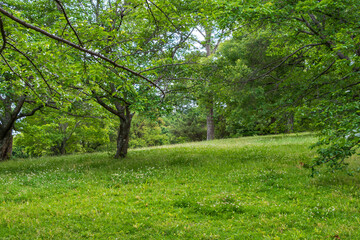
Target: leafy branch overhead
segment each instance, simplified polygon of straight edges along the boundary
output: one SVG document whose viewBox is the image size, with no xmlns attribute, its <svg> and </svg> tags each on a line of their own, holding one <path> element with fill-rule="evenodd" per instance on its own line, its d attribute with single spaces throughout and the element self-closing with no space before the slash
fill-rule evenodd
<svg viewBox="0 0 360 240">
<path fill-rule="evenodd" d="M 81 41 L 79 38 L 80 45 L 78 45 L 72 42 L 57 36 L 46 31 L 38 27 L 32 25 L 14 16 L 0 7 L 0 12 L 9 18 L 20 24 L 25 27 L 31 29 L 44 35 L 50 38 L 63 43 L 90 55 L 94 57 L 97 57 L 113 65 L 114 67 L 119 68 L 128 72 L 147 81 L 151 84 L 156 87 L 158 87 L 157 85 L 146 77 L 131 69 L 125 66 L 120 65 L 115 62 L 117 61 L 112 60 L 105 56 L 101 54 L 91 50 L 81 47 Z M 76 33 L 77 37 L 79 36 Z"/>
</svg>

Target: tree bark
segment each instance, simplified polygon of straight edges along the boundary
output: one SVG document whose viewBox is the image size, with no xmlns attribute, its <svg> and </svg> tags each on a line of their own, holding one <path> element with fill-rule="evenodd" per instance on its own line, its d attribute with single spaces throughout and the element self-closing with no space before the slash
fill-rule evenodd
<svg viewBox="0 0 360 240">
<path fill-rule="evenodd" d="M 132 118 L 134 114 L 131 114 L 127 106 L 124 114 L 120 118 L 120 124 L 118 132 L 117 141 L 117 150 L 115 156 L 115 158 L 124 158 L 126 157 L 129 145 L 129 141 L 131 124 Z"/>
<path fill-rule="evenodd" d="M 213 140 L 215 137 L 215 128 L 213 112 L 213 105 L 211 104 L 207 109 L 208 113 L 207 114 L 207 140 Z"/>
<path fill-rule="evenodd" d="M 12 128 L 5 133 L 0 135 L 0 161 L 2 161 L 6 160 L 10 158 L 12 154 L 13 140 L 12 132 Z"/>
</svg>

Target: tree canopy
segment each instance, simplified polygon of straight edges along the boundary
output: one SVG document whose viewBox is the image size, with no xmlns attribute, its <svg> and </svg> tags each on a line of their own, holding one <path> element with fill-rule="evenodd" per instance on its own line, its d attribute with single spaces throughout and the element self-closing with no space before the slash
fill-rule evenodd
<svg viewBox="0 0 360 240">
<path fill-rule="evenodd" d="M 62 154 L 75 151 L 93 151 L 102 145 L 115 144 L 117 158 L 125 157 L 131 140 L 138 146 L 249 135 L 306 131 L 316 131 L 322 134 L 317 144 L 318 156 L 311 167 L 327 164 L 334 169 L 343 168 L 346 158 L 354 154 L 360 143 L 358 94 L 360 65 L 359 2 L 354 0 L 338 1 L 289 1 L 253 1 L 133 0 L 129 1 L 113 0 L 56 0 L 20 1 L 16 0 L 0 4 L 0 31 L 1 35 L 0 54 L 0 160 L 8 159 L 13 151 L 13 134 L 17 134 L 15 143 L 35 156 L 46 154 Z M 42 139 L 43 146 L 29 147 L 32 141 L 30 136 Z M 134 128 L 130 129 L 134 118 Z M 101 136 L 96 140 L 96 132 Z"/>
</svg>

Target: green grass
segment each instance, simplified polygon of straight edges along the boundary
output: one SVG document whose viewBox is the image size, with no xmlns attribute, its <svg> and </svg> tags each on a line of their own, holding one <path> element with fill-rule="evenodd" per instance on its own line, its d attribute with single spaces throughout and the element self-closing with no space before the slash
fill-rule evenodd
<svg viewBox="0 0 360 240">
<path fill-rule="evenodd" d="M 300 135 L 252 137 L 131 150 L 126 160 L 115 160 L 105 153 L 22 160 L 16 160 L 0 163 L 0 239 L 262 239 L 360 239 L 360 175 L 356 172 L 353 177 L 342 173 L 333 174 L 324 173 L 314 178 L 310 178 L 310 170 L 302 167 L 301 163 L 309 163 L 314 155 L 307 147 L 317 140 L 311 135 Z M 354 157 L 351 168 L 360 167 Z"/>
</svg>

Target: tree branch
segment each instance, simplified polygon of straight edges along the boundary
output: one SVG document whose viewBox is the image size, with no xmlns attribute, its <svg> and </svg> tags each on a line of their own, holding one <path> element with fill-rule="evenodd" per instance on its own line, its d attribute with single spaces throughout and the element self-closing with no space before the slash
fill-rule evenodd
<svg viewBox="0 0 360 240">
<path fill-rule="evenodd" d="M 30 89 L 35 95 L 36 97 L 37 95 L 38 99 L 42 99 L 40 97 L 32 87 L 21 75 L 14 71 L 14 70 L 10 65 L 6 59 L 3 55 L 2 52 L 0 55 L 4 61 L 5 63 L 11 71 L 23 81 L 26 86 L 30 88 Z"/>
<path fill-rule="evenodd" d="M 330 68 L 334 65 L 336 61 L 333 61 L 327 68 L 313 79 L 312 80 L 311 82 L 313 82 L 323 75 L 327 73 L 326 72 L 330 70 Z"/>
<path fill-rule="evenodd" d="M 83 47 L 83 44 L 78 34 L 70 22 L 68 17 L 64 8 L 59 0 L 54 0 L 58 5 L 62 12 L 67 22 L 67 23 L 70 27 L 76 36 L 77 39 L 81 47 Z"/>
<path fill-rule="evenodd" d="M 57 94 L 62 95 L 59 92 L 52 88 L 51 87 L 40 70 L 39 69 L 30 58 L 29 56 L 17 48 L 13 45 L 9 43 L 8 43 L 14 50 L 24 56 L 31 64 L 39 74 L 47 86 L 51 93 L 53 92 L 51 91 L 55 91 Z"/>
<path fill-rule="evenodd" d="M 304 46 L 301 47 L 289 55 L 284 58 L 283 59 L 278 65 L 274 67 L 264 74 L 258 77 L 254 78 L 248 81 L 252 81 L 266 76 L 272 72 L 276 69 L 283 65 L 289 58 L 293 56 L 300 51 L 306 48 L 311 47 L 317 46 L 324 45 L 324 43 L 317 43 L 315 44 L 308 44 Z"/>
<path fill-rule="evenodd" d="M 320 30 L 323 30 L 323 26 L 321 26 L 321 24 L 316 18 L 314 14 L 309 13 L 308 15 L 309 15 L 312 20 L 317 26 Z"/>
<path fill-rule="evenodd" d="M 149 1 L 145 1 L 145 2 L 148 7 L 149 11 L 151 15 L 154 20 L 156 26 L 158 26 L 158 21 L 154 15 L 152 10 L 148 2 Z"/>
<path fill-rule="evenodd" d="M 178 27 L 174 24 L 168 15 L 159 7 L 154 3 L 152 1 L 148 0 L 145 1 L 148 2 L 148 1 L 156 7 L 168 20 L 171 24 L 172 25 L 173 25 L 175 29 L 179 31 Z"/>
<path fill-rule="evenodd" d="M 5 49 L 7 41 L 6 38 L 6 34 L 4 28 L 3 22 L 1 16 L 0 17 L 0 31 L 2 36 L 3 44 L 1 48 L 0 49 L 0 55 L 4 49 Z"/>
<path fill-rule="evenodd" d="M 95 98 L 98 103 L 102 106 L 108 111 L 121 118 L 126 121 L 126 119 L 117 111 L 108 105 L 93 91 L 92 91 Z"/>
<path fill-rule="evenodd" d="M 76 114 L 61 110 L 62 109 L 58 107 L 54 105 L 53 105 L 50 103 L 45 103 L 45 106 L 49 108 L 53 109 L 61 113 L 74 117 L 82 118 L 99 119 L 103 119 L 104 117 L 99 116 L 83 115 Z"/>
<path fill-rule="evenodd" d="M 1 131 L 7 132 L 12 128 L 14 124 L 17 119 L 18 115 L 22 108 L 26 98 L 24 95 L 20 97 L 17 102 L 16 105 L 15 109 L 10 112 L 10 118 L 9 120 L 4 122 L 4 127 L 3 125 Z"/>
<path fill-rule="evenodd" d="M 93 56 L 93 57 L 97 57 L 109 63 L 115 67 L 119 68 L 131 73 L 132 74 L 145 80 L 148 82 L 153 86 L 157 88 L 161 91 L 163 95 L 165 95 L 164 91 L 156 84 L 146 77 L 131 69 L 124 66 L 118 64 L 114 61 L 103 55 L 82 47 L 68 40 L 61 38 L 46 31 L 38 27 L 32 25 L 22 20 L 17 18 L 10 13 L 6 11 L 2 8 L 0 6 L 0 12 L 9 18 L 27 28 L 31 29 L 44 35 L 50 38 L 63 43 L 74 48 L 78 50 L 89 54 Z"/>
<path fill-rule="evenodd" d="M 36 112 L 37 111 L 43 108 L 44 107 L 43 103 L 42 105 L 40 105 L 35 108 L 30 112 L 26 113 L 24 113 L 18 114 L 20 115 L 16 118 L 19 119 L 25 117 L 31 116 L 35 114 Z"/>
<path fill-rule="evenodd" d="M 303 30 L 299 30 L 299 33 L 304 33 L 310 35 L 314 35 L 316 34 Z"/>
<path fill-rule="evenodd" d="M 195 62 L 186 62 L 184 63 L 179 63 L 169 64 L 158 66 L 151 68 L 146 69 L 139 72 L 140 73 L 146 72 L 154 70 L 161 68 L 165 68 L 173 66 L 187 65 L 190 64 L 198 64 Z"/>
</svg>

